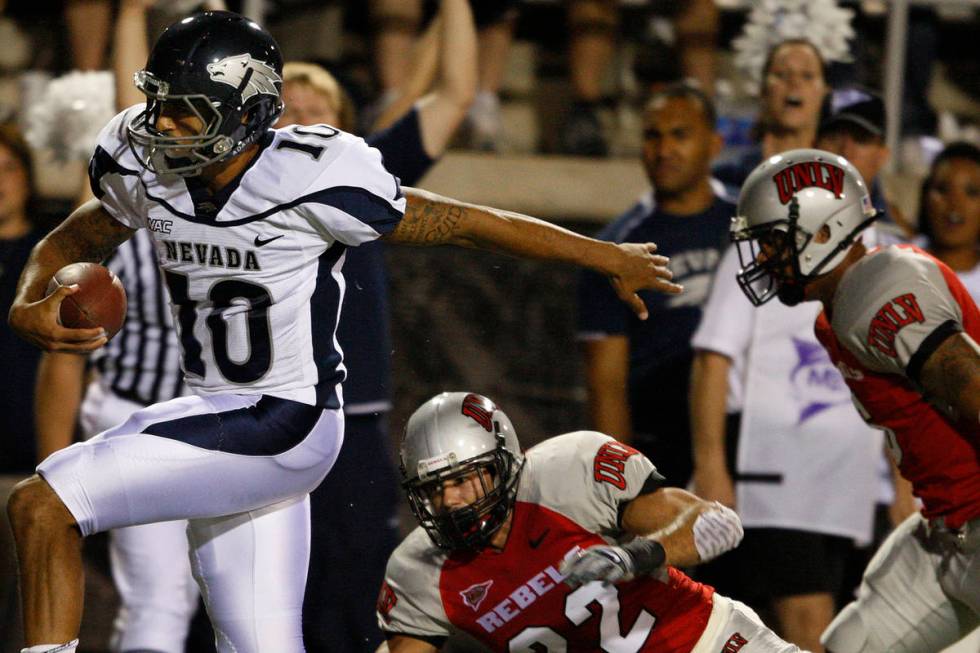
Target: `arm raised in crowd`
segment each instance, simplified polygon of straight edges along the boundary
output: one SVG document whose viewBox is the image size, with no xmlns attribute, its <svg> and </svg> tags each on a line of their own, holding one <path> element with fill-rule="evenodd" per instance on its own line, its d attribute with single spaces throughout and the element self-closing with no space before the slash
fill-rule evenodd
<svg viewBox="0 0 980 653">
<path fill-rule="evenodd" d="M 147 32 L 146 12 L 157 0 L 122 0 L 119 5 L 114 30 L 114 39 L 112 61 L 116 90 L 116 104 L 118 111 L 136 104 L 145 102 L 146 98 L 136 87 L 133 81 L 134 73 L 145 65 L 149 52 Z"/>
<path fill-rule="evenodd" d="M 418 107 L 420 130 L 424 149 L 430 157 L 437 158 L 445 151 L 453 134 L 464 118 L 476 94 L 478 72 L 477 57 L 477 34 L 469 0 L 442 0 L 439 12 L 419 41 L 414 53 L 411 71 L 400 96 L 385 111 L 374 126 L 374 132 L 390 126 L 414 106 Z"/>
</svg>

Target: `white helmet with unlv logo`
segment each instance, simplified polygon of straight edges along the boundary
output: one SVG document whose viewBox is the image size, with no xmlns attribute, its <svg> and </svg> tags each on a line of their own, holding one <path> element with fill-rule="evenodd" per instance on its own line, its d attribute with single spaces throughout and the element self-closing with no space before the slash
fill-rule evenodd
<svg viewBox="0 0 980 653">
<path fill-rule="evenodd" d="M 742 188 L 731 228 L 731 239 L 737 244 L 742 268 L 737 276 L 739 284 L 752 303 L 759 306 L 778 294 L 783 304 L 794 305 L 803 300 L 803 287 L 815 278 L 831 271 L 841 263 L 860 232 L 869 226 L 878 215 L 871 202 L 867 186 L 859 173 L 844 157 L 816 149 L 796 149 L 769 157 L 750 174 Z"/>
<path fill-rule="evenodd" d="M 418 408 L 409 419 L 400 450 L 400 465 L 405 489 L 413 512 L 434 543 L 445 550 L 466 549 L 477 550 L 485 546 L 505 521 L 514 501 L 523 460 L 519 443 L 510 419 L 487 397 L 473 393 L 455 392 L 437 395 Z M 447 483 L 482 470 L 490 473 L 478 477 L 483 486 L 483 494 L 475 503 L 448 511 L 435 509 L 431 498 Z"/>
</svg>

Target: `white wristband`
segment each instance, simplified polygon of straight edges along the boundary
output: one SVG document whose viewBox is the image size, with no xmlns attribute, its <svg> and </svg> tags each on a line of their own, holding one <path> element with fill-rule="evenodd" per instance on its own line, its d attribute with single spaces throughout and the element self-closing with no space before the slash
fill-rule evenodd
<svg viewBox="0 0 980 653">
<path fill-rule="evenodd" d="M 707 562 L 736 547 L 740 542 L 744 533 L 739 517 L 735 512 L 719 503 L 715 502 L 710 509 L 700 514 L 693 524 L 693 534 L 695 546 L 702 562 Z"/>
<path fill-rule="evenodd" d="M 74 653 L 76 650 L 79 643 L 79 639 L 76 639 L 64 644 L 47 644 L 35 645 L 21 650 L 21 653 Z"/>
</svg>

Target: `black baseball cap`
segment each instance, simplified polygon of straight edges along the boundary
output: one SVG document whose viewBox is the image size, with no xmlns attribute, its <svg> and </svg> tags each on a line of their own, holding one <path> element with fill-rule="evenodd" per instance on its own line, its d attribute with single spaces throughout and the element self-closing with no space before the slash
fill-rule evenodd
<svg viewBox="0 0 980 653">
<path fill-rule="evenodd" d="M 874 136 L 884 136 L 886 123 L 885 104 L 880 95 L 870 89 L 855 86 L 834 90 L 831 96 L 829 113 L 820 124 L 819 131 L 822 134 L 837 126 L 856 125 Z"/>
</svg>

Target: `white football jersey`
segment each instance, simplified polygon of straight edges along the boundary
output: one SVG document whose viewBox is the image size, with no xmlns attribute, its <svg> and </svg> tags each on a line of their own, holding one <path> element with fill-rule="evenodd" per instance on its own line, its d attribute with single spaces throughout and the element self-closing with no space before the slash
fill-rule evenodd
<svg viewBox="0 0 980 653">
<path fill-rule="evenodd" d="M 126 138 L 126 126 L 143 106 L 139 105 L 120 113 L 104 128 L 90 166 L 91 188 L 109 214 L 132 229 L 147 228 L 153 236 L 158 261 L 169 289 L 182 350 L 181 365 L 188 384 L 198 393 L 261 393 L 334 409 L 343 405 L 340 384 L 345 375 L 336 331 L 345 286 L 341 272 L 346 247 L 371 241 L 394 229 L 406 208 L 397 179 L 383 168 L 381 154 L 357 137 L 323 125 L 272 130 L 261 140 L 259 153 L 240 177 L 213 196 L 197 180 L 151 173 L 140 166 Z"/>
</svg>

